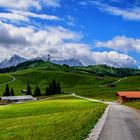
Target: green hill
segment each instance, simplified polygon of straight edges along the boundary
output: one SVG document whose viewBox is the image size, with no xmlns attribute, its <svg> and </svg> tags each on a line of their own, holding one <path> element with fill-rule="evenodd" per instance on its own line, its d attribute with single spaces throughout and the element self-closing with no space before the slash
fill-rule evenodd
<svg viewBox="0 0 140 140">
<path fill-rule="evenodd" d="M 11 72 L 11 75 L 15 77 L 17 79 L 13 82 L 9 83 L 9 86 L 14 88 L 15 94 L 16 95 L 21 95 L 21 90 L 25 90 L 28 82 L 30 84 L 32 88 L 32 92 L 34 92 L 36 86 L 38 85 L 41 89 L 42 94 L 45 95 L 45 90 L 48 85 L 52 80 L 56 80 L 57 81 L 61 84 L 62 88 L 62 90 L 66 93 L 70 93 L 74 92 L 80 95 L 93 98 L 108 100 L 112 100 L 116 99 L 116 95 L 114 94 L 118 91 L 125 90 L 139 90 L 139 84 L 140 76 L 130 76 L 126 79 L 123 80 L 118 83 L 115 83 L 112 87 L 111 85 L 107 85 L 105 84 L 113 83 L 121 78 L 118 77 L 108 76 L 110 74 L 111 76 L 111 70 L 112 68 L 112 73 L 116 73 L 113 71 L 119 71 L 119 69 L 109 67 L 105 65 L 101 65 L 85 67 L 70 67 L 66 65 L 63 66 L 50 63 L 51 62 L 45 62 L 41 60 L 36 60 L 38 61 L 29 61 L 22 63 L 11 69 L 9 68 L 5 69 L 4 73 L 8 70 L 14 72 Z M 2 80 L 3 82 L 8 81 L 7 78 L 1 77 L 1 76 L 5 76 L 8 77 L 8 75 L 6 74 L 2 74 L 1 73 L 0 79 L 0 83 Z M 133 74 L 130 72 L 134 72 L 138 74 L 139 70 L 129 69 L 128 70 L 129 75 Z M 5 85 L 4 84 L 0 86 L 1 91 L 0 95 L 2 95 L 5 89 Z M 123 70 L 127 70 L 127 69 L 120 69 Z M 106 85 L 104 86 L 99 86 L 101 85 Z M 108 70 L 108 74 L 106 73 Z M 9 77 L 10 81 L 11 77 Z M 91 71 L 93 70 L 94 72 Z"/>
<path fill-rule="evenodd" d="M 120 77 L 133 76 L 140 75 L 140 70 L 136 69 L 128 68 L 116 68 L 105 65 L 93 65 L 95 66 L 80 67 L 78 67 L 79 70 L 84 71 L 95 74 L 100 75 L 106 75 L 116 77 Z"/>
<path fill-rule="evenodd" d="M 50 62 L 46 62 L 42 60 L 36 60 L 32 61 L 28 61 L 21 63 L 16 66 L 9 67 L 7 68 L 0 69 L 0 73 L 14 72 L 16 71 L 28 69 L 36 69 L 40 70 L 55 71 L 63 71 L 70 72 L 75 71 L 73 72 L 77 71 L 80 72 L 80 70 L 77 70 L 77 69 L 73 67 L 74 68 L 67 66 L 69 65 L 61 65 L 63 66 L 55 64 L 54 64 Z"/>
<path fill-rule="evenodd" d="M 118 79 L 116 78 L 108 77 L 104 77 L 104 79 L 102 80 L 97 80 L 95 75 L 89 74 L 84 74 L 71 72 L 55 71 L 50 71 L 34 69 L 30 69 L 26 70 L 22 70 L 15 72 L 17 73 L 12 73 L 10 74 L 16 78 L 15 82 L 9 83 L 9 86 L 14 88 L 16 96 L 17 95 L 21 95 L 20 91 L 26 89 L 27 83 L 30 83 L 33 92 L 34 90 L 37 85 L 40 87 L 43 94 L 45 93 L 45 90 L 49 83 L 50 82 L 53 80 L 60 82 L 62 89 L 65 93 L 76 92 L 80 94 L 84 92 L 85 94 L 83 95 L 94 97 L 97 95 L 92 93 L 94 92 L 97 87 L 98 89 L 98 85 L 103 84 L 109 83 L 114 81 Z M 1 94 L 0 92 L 1 96 L 5 89 L 5 85 L 2 85 L 1 88 Z M 88 90 L 94 90 L 90 93 L 88 93 Z"/>
<path fill-rule="evenodd" d="M 116 68 L 105 65 L 100 65 L 88 66 L 70 67 L 67 65 L 62 65 L 54 64 L 50 62 L 46 62 L 42 60 L 36 60 L 32 61 L 27 61 L 17 65 L 18 66 L 14 66 L 7 68 L 0 69 L 0 73 L 4 73 L 16 71 L 20 70 L 29 69 L 35 69 L 51 71 L 60 71 L 71 72 L 75 72 L 87 74 L 95 74 L 99 76 L 102 76 L 107 75 L 105 76 L 120 77 L 133 76 L 140 75 L 140 70 L 136 69 L 128 68 Z"/>
</svg>

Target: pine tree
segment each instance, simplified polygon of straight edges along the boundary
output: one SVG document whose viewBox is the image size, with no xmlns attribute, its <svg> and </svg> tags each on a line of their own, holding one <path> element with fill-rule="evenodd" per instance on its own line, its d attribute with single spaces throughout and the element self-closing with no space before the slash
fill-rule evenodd
<svg viewBox="0 0 140 140">
<path fill-rule="evenodd" d="M 3 96 L 10 96 L 10 93 L 9 86 L 10 85 L 6 84 L 5 93 L 4 91 Z"/>
<path fill-rule="evenodd" d="M 53 86 L 52 83 L 50 83 L 48 88 L 49 90 L 49 94 L 52 95 L 54 94 Z"/>
<path fill-rule="evenodd" d="M 53 93 L 51 94 L 56 94 L 57 92 L 57 88 L 56 81 L 54 79 L 52 82 L 52 91 Z"/>
<path fill-rule="evenodd" d="M 11 94 L 10 92 L 11 96 L 15 96 L 14 91 L 13 87 L 12 89 L 11 87 Z"/>
<path fill-rule="evenodd" d="M 34 96 L 41 96 L 41 92 L 39 87 L 37 86 L 34 93 Z"/>
<path fill-rule="evenodd" d="M 47 87 L 45 93 L 47 95 L 51 95 L 49 87 Z"/>
<path fill-rule="evenodd" d="M 61 94 L 62 92 L 61 93 L 61 88 L 60 83 L 55 81 L 56 80 L 53 80 L 46 89 L 46 90 L 45 94 L 48 95 Z"/>
<path fill-rule="evenodd" d="M 27 88 L 27 92 L 26 95 L 32 95 L 32 91 L 30 86 L 28 82 Z"/>
<path fill-rule="evenodd" d="M 60 94 L 61 94 L 61 87 L 59 81 L 57 84 L 57 92 L 55 93 Z"/>
</svg>

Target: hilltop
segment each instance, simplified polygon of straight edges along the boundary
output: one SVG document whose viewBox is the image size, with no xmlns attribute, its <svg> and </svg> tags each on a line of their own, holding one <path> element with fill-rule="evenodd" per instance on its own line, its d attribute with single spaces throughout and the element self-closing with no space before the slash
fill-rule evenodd
<svg viewBox="0 0 140 140">
<path fill-rule="evenodd" d="M 116 77 L 122 77 L 131 76 L 140 75 L 140 70 L 136 69 L 128 68 L 116 68 L 105 65 L 101 65 L 85 66 L 71 66 L 64 64 L 63 65 L 55 64 L 51 62 L 47 61 L 48 62 L 41 60 L 35 60 L 31 61 L 26 61 L 15 66 L 7 67 L 9 68 L 4 68 L 0 69 L 0 73 L 3 73 L 16 71 L 26 69 L 37 69 L 46 70 L 59 71 L 72 72 L 87 73 L 92 74 L 96 74 L 97 76 L 101 76 L 101 77 L 105 75 L 107 76 Z"/>
</svg>

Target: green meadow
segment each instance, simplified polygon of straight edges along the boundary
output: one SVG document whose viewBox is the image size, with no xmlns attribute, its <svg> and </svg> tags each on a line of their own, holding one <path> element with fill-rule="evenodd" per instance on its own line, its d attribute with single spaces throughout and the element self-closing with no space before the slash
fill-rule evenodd
<svg viewBox="0 0 140 140">
<path fill-rule="evenodd" d="M 38 85 L 41 89 L 41 91 L 43 95 L 45 94 L 45 90 L 49 83 L 53 80 L 59 81 L 65 94 L 66 93 L 70 93 L 74 92 L 77 94 L 87 97 L 99 99 L 108 100 L 116 100 L 116 94 L 114 94 L 118 91 L 123 91 L 130 90 L 128 91 L 134 90 L 139 91 L 140 89 L 139 82 L 137 81 L 140 81 L 140 76 L 131 76 L 126 79 L 125 79 L 120 82 L 115 84 L 115 87 L 105 86 L 101 86 L 99 85 L 103 85 L 117 81 L 117 80 L 121 78 L 116 77 L 112 77 L 106 76 L 101 80 L 97 80 L 96 77 L 98 77 L 94 74 L 91 74 L 76 72 L 55 71 L 46 70 L 42 69 L 30 69 L 26 70 L 21 70 L 10 74 L 16 78 L 15 82 L 9 83 L 9 86 L 14 88 L 15 94 L 16 95 L 21 95 L 21 90 L 22 90 L 26 89 L 27 85 L 29 82 L 32 88 L 32 93 L 33 93 L 36 86 Z M 11 76 L 10 78 L 7 74 L 1 74 L 0 77 L 0 82 L 2 83 L 11 80 Z M 2 95 L 5 89 L 5 85 L 4 84 L 0 86 L 0 95 Z"/>
<path fill-rule="evenodd" d="M 140 101 L 135 101 L 137 102 L 130 102 L 124 104 L 131 107 L 133 107 L 140 110 Z"/>
<path fill-rule="evenodd" d="M 35 140 L 82 140 L 87 137 L 91 130 L 104 112 L 106 105 L 101 103 L 97 103 L 76 98 L 72 97 L 61 97 L 65 95 L 72 93 L 86 97 L 109 101 L 116 100 L 116 92 L 120 91 L 133 90 L 140 90 L 139 82 L 140 80 L 140 76 L 130 76 L 117 83 L 113 84 L 116 86 L 113 87 L 106 85 L 117 81 L 122 78 L 119 77 L 113 77 L 105 75 L 102 79 L 98 79 L 98 75 L 87 71 L 82 71 L 75 68 L 70 68 L 62 66 L 49 63 L 40 62 L 38 63 L 33 63 L 27 67 L 28 66 L 23 67 L 22 64 L 17 71 L 8 73 L 17 79 L 11 83 L 12 79 L 7 73 L 3 74 L 0 74 L 0 95 L 1 97 L 5 89 L 5 84 L 9 81 L 9 86 L 14 88 L 15 95 L 22 95 L 20 90 L 25 90 L 27 86 L 27 83 L 29 83 L 32 89 L 33 94 L 37 85 L 40 87 L 42 95 L 46 98 L 45 94 L 45 90 L 49 83 L 53 80 L 58 81 L 61 85 L 62 89 L 65 94 L 58 95 L 54 95 L 54 99 L 39 101 L 25 103 L 5 106 L 0 106 L 0 140 L 28 140 L 26 139 Z M 134 103 L 128 103 L 127 105 L 135 107 L 139 109 L 140 104 L 138 102 Z"/>
<path fill-rule="evenodd" d="M 2 84 L 8 82 L 12 80 L 12 78 L 7 74 L 0 74 L 0 84 Z M 6 84 L 4 84 L 4 85 L 5 85 Z"/>
<path fill-rule="evenodd" d="M 0 140 L 28 140 L 26 139 L 35 140 L 82 140 L 87 137 L 88 134 L 93 127 L 101 116 L 106 106 L 105 104 L 97 103 L 71 97 L 70 98 L 66 97 L 68 98 L 62 98 L 44 101 L 39 101 L 13 105 L 0 107 Z"/>
<path fill-rule="evenodd" d="M 34 92 L 35 87 L 38 85 L 41 89 L 42 94 L 46 93 L 45 92 L 45 90 L 49 83 L 50 82 L 55 79 L 57 81 L 59 81 L 62 87 L 62 90 L 66 93 L 75 92 L 78 94 L 90 97 L 94 97 L 98 96 L 99 93 L 98 88 L 99 90 L 99 85 L 104 85 L 102 84 L 110 83 L 118 79 L 119 78 L 106 77 L 102 80 L 98 80 L 96 79 L 96 75 L 79 73 L 70 72 L 58 71 L 47 71 L 43 70 L 29 69 L 30 70 L 25 70 L 17 71 L 16 73 L 12 73 L 10 74 L 16 78 L 15 82 L 9 83 L 9 86 L 14 88 L 15 94 L 16 95 L 21 95 L 21 92 L 19 91 L 26 89 L 27 85 L 29 82 L 32 88 L 32 92 Z M 2 95 L 5 89 L 5 85 L 0 86 L 1 90 L 0 94 Z M 103 94 L 103 97 L 110 98 L 108 97 L 113 98 L 112 94 L 111 96 L 107 94 L 104 96 Z M 101 99 L 102 97 L 102 92 L 101 94 Z"/>
</svg>

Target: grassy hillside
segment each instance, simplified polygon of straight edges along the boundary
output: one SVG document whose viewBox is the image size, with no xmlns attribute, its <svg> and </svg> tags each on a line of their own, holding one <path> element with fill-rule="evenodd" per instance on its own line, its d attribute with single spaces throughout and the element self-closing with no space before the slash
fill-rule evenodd
<svg viewBox="0 0 140 140">
<path fill-rule="evenodd" d="M 106 106 L 106 105 L 100 103 L 96 103 L 80 99 L 74 98 L 63 98 L 61 99 L 42 101 L 33 102 L 21 104 L 2 107 L 0 107 L 0 139 L 3 140 L 7 140 L 5 139 L 12 140 L 25 140 L 29 139 L 36 140 L 70 140 L 83 140 L 87 135 L 90 131 L 91 129 L 98 120 L 103 112 Z"/>
<path fill-rule="evenodd" d="M 21 95 L 20 91 L 26 89 L 27 83 L 31 83 L 30 84 L 32 88 L 32 92 L 34 92 L 35 87 L 38 85 L 41 89 L 42 94 L 44 94 L 45 90 L 49 83 L 53 80 L 57 80 L 61 84 L 62 88 L 62 90 L 66 93 L 74 92 L 83 96 L 100 99 L 109 100 L 114 100 L 116 99 L 116 95 L 114 94 L 118 91 L 135 90 L 140 90 L 139 82 L 140 80 L 140 76 L 130 76 L 126 79 L 121 81 L 120 83 L 115 83 L 115 87 L 107 86 L 99 86 L 109 83 L 114 82 L 121 78 L 122 77 L 112 77 L 104 75 L 104 77 L 100 79 L 98 75 L 99 74 L 95 74 L 88 71 L 83 71 L 83 69 L 89 69 L 94 68 L 94 72 L 96 69 L 96 72 L 102 74 L 99 72 L 104 71 L 109 72 L 112 68 L 110 67 L 103 65 L 92 66 L 86 67 L 82 67 L 82 71 L 80 67 L 74 67 L 62 66 L 38 60 L 39 61 L 31 61 L 20 64 L 16 67 L 17 71 L 11 73 L 16 79 L 14 82 L 9 84 L 10 86 L 14 88 L 16 96 L 17 95 Z M 7 74 L 1 74 L 0 77 L 0 82 L 4 82 L 11 79 Z M 0 87 L 1 91 L 0 90 L 0 95 L 2 95 L 5 89 L 5 85 L 4 85 Z M 113 67 L 111 71 L 117 70 Z M 1 77 L 4 76 L 6 77 Z"/>
<path fill-rule="evenodd" d="M 71 92 L 75 92 L 82 95 L 91 97 L 95 97 L 101 94 L 97 91 L 99 89 L 99 85 L 100 85 L 112 82 L 117 80 L 119 78 L 106 77 L 105 76 L 103 80 L 97 80 L 95 75 L 91 74 L 84 74 L 71 72 L 55 71 L 48 71 L 42 70 L 28 69 L 30 70 L 25 70 L 19 71 L 15 73 L 11 73 L 16 79 L 14 82 L 9 84 L 9 86 L 14 88 L 16 96 L 21 94 L 20 91 L 24 89 L 26 89 L 27 83 L 30 83 L 33 92 L 37 84 L 40 87 L 43 94 L 45 93 L 45 90 L 49 83 L 50 82 L 55 79 L 56 80 L 60 82 L 62 86 L 62 90 L 67 93 Z M 1 88 L 1 90 L 0 95 L 1 93 L 1 96 L 5 89 L 5 85 L 4 84 Z M 106 96 L 107 99 L 110 96 L 112 99 L 112 96 L 105 95 L 103 92 L 103 96 Z"/>
<path fill-rule="evenodd" d="M 7 74 L 0 74 L 0 84 L 2 84 L 12 80 L 12 78 Z"/>
<path fill-rule="evenodd" d="M 14 82 L 9 84 L 9 86 L 14 88 L 16 96 L 17 95 L 21 95 L 20 91 L 23 89 L 26 89 L 27 83 L 30 83 L 33 93 L 36 86 L 38 84 L 41 89 L 43 95 L 45 92 L 45 90 L 49 83 L 50 82 L 55 79 L 56 80 L 60 82 L 62 86 L 62 90 L 66 93 L 74 92 L 80 95 L 84 96 L 98 99 L 111 100 L 115 100 L 116 98 L 115 92 L 119 91 L 136 90 L 136 91 L 140 90 L 140 84 L 139 86 L 140 76 L 132 76 L 125 79 L 120 82 L 115 84 L 115 87 L 105 86 L 99 86 L 116 81 L 121 78 L 116 78 L 105 76 L 104 79 L 100 80 L 96 79 L 98 77 L 97 76 L 93 74 L 86 74 L 74 72 L 54 71 L 50 71 L 34 69 L 30 69 L 28 70 L 24 70 L 18 71 L 15 73 L 11 73 L 16 79 Z M 6 80 L 5 76 L 10 79 L 12 78 L 7 76 L 9 75 L 0 75 L 5 77 L 0 77 L 0 81 L 3 81 L 4 78 L 6 82 Z M 1 89 L 0 94 L 1 96 L 3 93 L 6 85 L 2 85 L 0 88 Z"/>
<path fill-rule="evenodd" d="M 28 61 L 21 63 L 16 66 L 14 66 L 6 68 L 0 69 L 0 73 L 5 73 L 18 71 L 28 69 L 36 69 L 40 70 L 53 71 L 61 71 L 70 72 L 74 72 L 78 71 L 80 73 L 80 70 L 77 70 L 77 68 L 67 66 L 67 65 L 62 66 L 60 65 L 54 64 L 50 62 L 46 62 L 42 60 L 37 60 L 33 61 Z M 81 71 L 83 73 L 88 73 L 86 72 L 85 72 Z"/>
<path fill-rule="evenodd" d="M 96 65 L 92 66 L 82 67 L 78 67 L 76 68 L 82 71 L 85 71 L 91 73 L 92 73 L 99 75 L 106 75 L 116 77 L 122 77 L 131 76 L 140 75 L 140 70 L 136 69 L 128 68 L 116 68 L 105 65 Z"/>
<path fill-rule="evenodd" d="M 33 61 L 28 61 L 21 63 L 16 66 L 12 66 L 12 67 L 0 69 L 0 73 L 4 73 L 16 71 L 26 69 L 32 69 L 30 68 L 45 70 L 57 71 L 74 72 L 89 74 L 104 75 L 115 77 L 120 77 L 133 76 L 140 75 L 140 70 L 136 69 L 128 68 L 116 68 L 105 65 L 101 64 L 103 65 L 84 66 L 74 67 L 68 67 L 70 66 L 63 64 L 65 65 L 60 65 L 49 62 L 46 62 L 42 60 L 35 60 Z"/>
<path fill-rule="evenodd" d="M 133 107 L 140 110 L 140 101 L 138 102 L 139 101 L 135 102 L 129 102 L 124 104 L 131 107 Z"/>
</svg>

